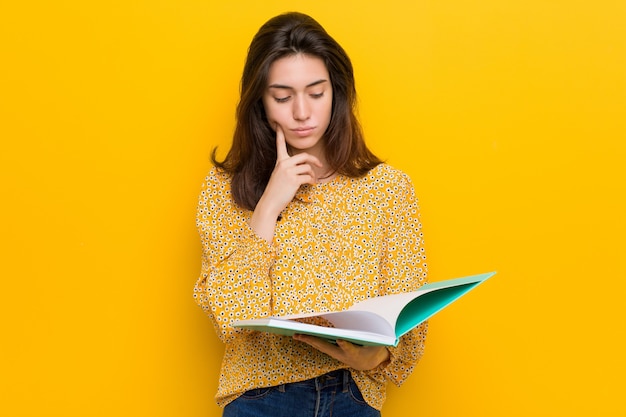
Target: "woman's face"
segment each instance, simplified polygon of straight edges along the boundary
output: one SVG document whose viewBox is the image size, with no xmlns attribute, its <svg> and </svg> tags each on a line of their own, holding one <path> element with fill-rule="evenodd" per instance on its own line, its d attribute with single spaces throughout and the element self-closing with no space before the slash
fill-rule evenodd
<svg viewBox="0 0 626 417">
<path fill-rule="evenodd" d="M 330 122 L 332 107 L 332 88 L 328 71 L 323 61 L 316 57 L 302 54 L 298 54 L 279 59 L 272 63 L 269 70 L 268 85 L 263 97 L 264 106 L 269 122 L 274 130 L 278 124 L 282 129 L 287 143 L 292 153 L 308 152 L 316 156 L 323 156 L 324 145 L 321 140 Z"/>
</svg>

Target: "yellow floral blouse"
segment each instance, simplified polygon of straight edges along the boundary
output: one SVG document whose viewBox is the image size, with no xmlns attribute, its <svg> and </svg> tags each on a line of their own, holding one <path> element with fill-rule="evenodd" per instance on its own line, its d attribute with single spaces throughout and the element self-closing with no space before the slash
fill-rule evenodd
<svg viewBox="0 0 626 417">
<path fill-rule="evenodd" d="M 220 339 L 226 344 L 216 400 L 222 407 L 247 390 L 305 380 L 347 366 L 309 346 L 285 336 L 233 328 L 229 325 L 235 320 L 318 311 L 346 309 L 357 301 L 375 296 L 413 290 L 426 283 L 427 272 L 417 200 L 409 176 L 382 163 L 362 178 L 337 177 L 328 183 L 302 186 L 291 203 L 287 206 L 278 222 L 272 244 L 257 236 L 247 224 L 252 212 L 235 205 L 230 193 L 230 177 L 215 167 L 211 170 L 202 186 L 197 213 L 197 224 L 203 249 L 201 274 L 194 289 L 194 299 L 209 316 Z M 384 367 L 369 371 L 350 370 L 365 400 L 374 408 L 381 409 L 386 396 L 386 381 L 400 385 L 410 374 L 423 353 L 427 327 L 426 322 L 401 338 L 399 346 L 390 348 L 391 362 Z"/>
</svg>

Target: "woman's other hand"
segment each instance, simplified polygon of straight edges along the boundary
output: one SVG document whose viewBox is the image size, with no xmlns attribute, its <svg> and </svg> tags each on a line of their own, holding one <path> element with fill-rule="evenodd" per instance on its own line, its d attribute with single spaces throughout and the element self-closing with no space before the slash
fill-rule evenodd
<svg viewBox="0 0 626 417">
<path fill-rule="evenodd" d="M 323 352 L 347 365 L 352 369 L 364 371 L 376 368 L 390 359 L 390 354 L 387 348 L 383 346 L 359 346 L 343 340 L 337 340 L 337 344 L 333 344 L 321 338 L 307 335 L 297 334 L 293 336 L 294 340 L 300 341 L 306 343 L 320 351 Z"/>
</svg>

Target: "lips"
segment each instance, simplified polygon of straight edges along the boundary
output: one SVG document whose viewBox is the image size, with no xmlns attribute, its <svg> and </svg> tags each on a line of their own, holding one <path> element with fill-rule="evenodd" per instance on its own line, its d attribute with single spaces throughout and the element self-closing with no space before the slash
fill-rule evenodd
<svg viewBox="0 0 626 417">
<path fill-rule="evenodd" d="M 306 127 L 299 127 L 291 130 L 294 134 L 300 137 L 304 137 L 307 136 L 312 133 L 315 129 L 314 127 L 304 126 Z"/>
</svg>

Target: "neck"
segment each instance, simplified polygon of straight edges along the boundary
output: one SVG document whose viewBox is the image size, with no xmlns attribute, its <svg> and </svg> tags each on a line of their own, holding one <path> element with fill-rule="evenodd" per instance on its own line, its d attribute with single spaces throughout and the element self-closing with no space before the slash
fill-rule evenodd
<svg viewBox="0 0 626 417">
<path fill-rule="evenodd" d="M 327 171 L 323 174 L 319 174 L 317 177 L 317 182 L 320 183 L 327 182 L 333 179 L 337 174 L 336 170 L 332 170 L 328 171 Z"/>
</svg>

